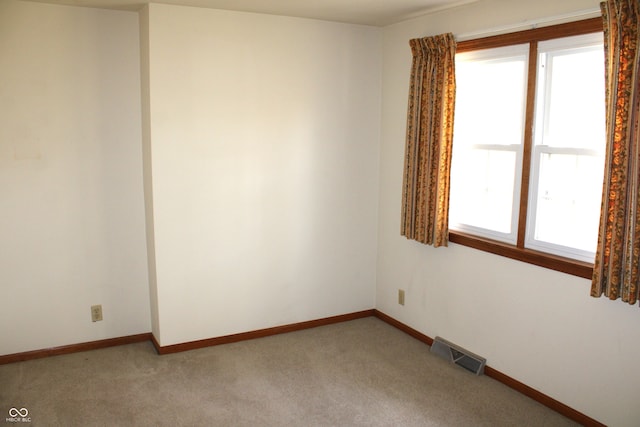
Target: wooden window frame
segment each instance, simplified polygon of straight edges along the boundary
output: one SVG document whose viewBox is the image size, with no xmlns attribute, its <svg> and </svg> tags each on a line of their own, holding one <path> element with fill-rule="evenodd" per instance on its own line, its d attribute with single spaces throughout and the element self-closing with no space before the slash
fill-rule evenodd
<svg viewBox="0 0 640 427">
<path fill-rule="evenodd" d="M 504 243 L 454 230 L 449 230 L 449 241 L 458 244 L 573 275 L 588 279 L 592 279 L 593 269 L 593 264 L 525 248 L 525 238 L 529 196 L 531 157 L 533 142 L 533 124 L 534 118 L 537 65 L 538 57 L 537 46 L 539 42 L 547 40 L 594 33 L 603 31 L 603 25 L 601 16 L 590 19 L 512 33 L 458 42 L 457 47 L 457 53 L 493 48 L 526 43 L 530 45 L 529 54 L 526 108 L 523 149 L 522 175 L 520 196 L 517 241 L 515 246 L 510 244 Z"/>
</svg>

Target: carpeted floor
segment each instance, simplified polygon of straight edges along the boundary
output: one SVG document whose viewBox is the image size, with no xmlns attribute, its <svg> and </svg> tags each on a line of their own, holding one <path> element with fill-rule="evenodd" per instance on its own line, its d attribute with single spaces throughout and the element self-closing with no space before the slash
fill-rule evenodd
<svg viewBox="0 0 640 427">
<path fill-rule="evenodd" d="M 485 376 L 476 376 L 429 353 L 429 347 L 376 318 L 372 317 L 358 320 L 265 338 L 158 357 L 150 343 L 141 343 L 0 366 L 0 422 L 4 422 L 10 408 L 27 408 L 31 423 L 6 423 L 6 425 L 55 426 L 472 426 L 561 426 L 576 424 L 542 405 Z"/>
</svg>

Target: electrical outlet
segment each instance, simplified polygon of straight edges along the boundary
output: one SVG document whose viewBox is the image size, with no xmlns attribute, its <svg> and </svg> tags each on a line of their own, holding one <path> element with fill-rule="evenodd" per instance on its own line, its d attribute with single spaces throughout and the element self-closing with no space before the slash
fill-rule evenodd
<svg viewBox="0 0 640 427">
<path fill-rule="evenodd" d="M 398 302 L 400 305 L 404 305 L 405 303 L 405 291 L 401 289 L 399 289 L 398 292 Z"/>
<path fill-rule="evenodd" d="M 91 316 L 92 322 L 102 321 L 103 320 L 102 307 L 101 305 L 95 305 L 91 306 Z"/>
</svg>

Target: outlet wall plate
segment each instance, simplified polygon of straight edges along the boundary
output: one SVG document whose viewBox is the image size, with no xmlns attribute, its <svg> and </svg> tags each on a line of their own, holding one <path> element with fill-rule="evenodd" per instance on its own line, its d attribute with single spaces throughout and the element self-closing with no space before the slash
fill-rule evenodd
<svg viewBox="0 0 640 427">
<path fill-rule="evenodd" d="M 103 320 L 102 307 L 101 305 L 95 305 L 91 306 L 91 316 L 92 322 L 102 321 Z"/>
</svg>

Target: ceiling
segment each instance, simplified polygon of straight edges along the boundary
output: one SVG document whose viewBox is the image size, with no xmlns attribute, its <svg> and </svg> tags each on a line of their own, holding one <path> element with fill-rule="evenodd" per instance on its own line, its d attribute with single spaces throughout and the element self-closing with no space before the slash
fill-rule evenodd
<svg viewBox="0 0 640 427">
<path fill-rule="evenodd" d="M 383 26 L 460 5 L 474 2 L 479 0 L 155 0 L 151 2 L 180 5 L 280 15 L 377 26 Z M 46 3 L 123 10 L 137 10 L 150 1 L 146 0 L 32 0 Z"/>
</svg>

